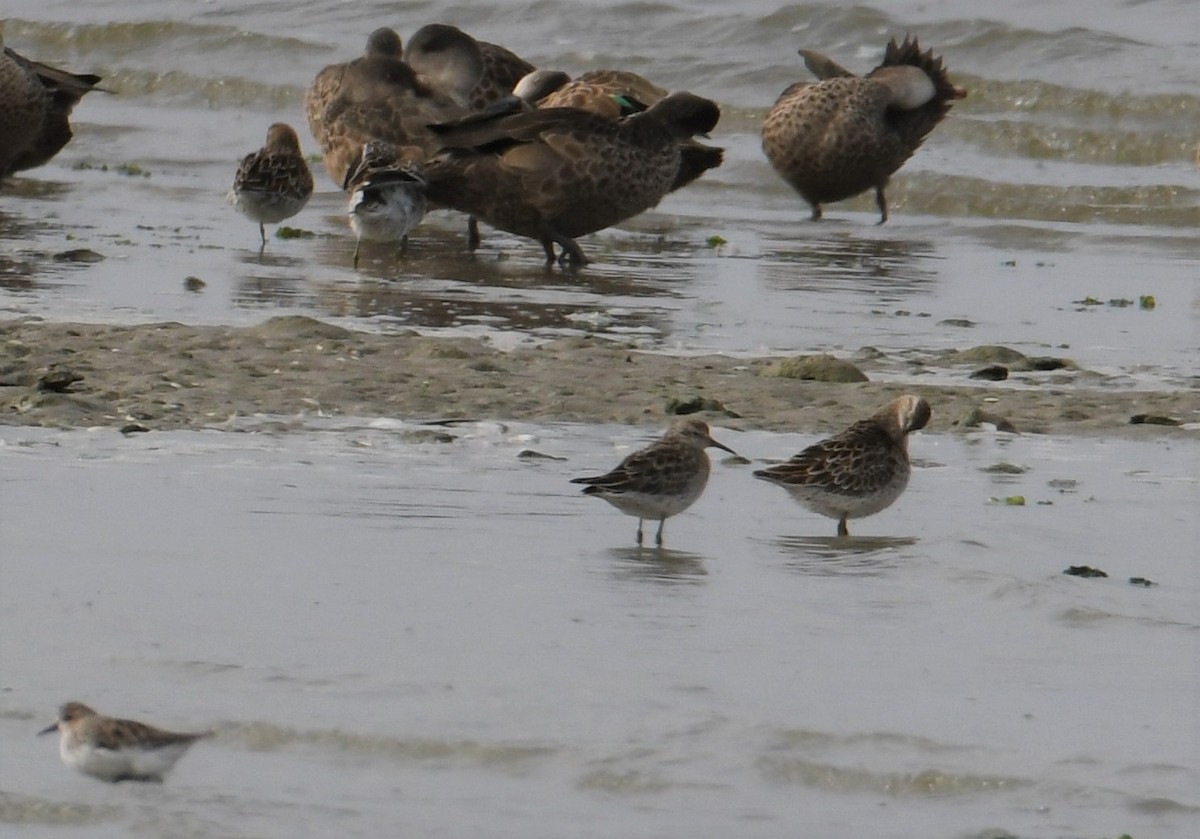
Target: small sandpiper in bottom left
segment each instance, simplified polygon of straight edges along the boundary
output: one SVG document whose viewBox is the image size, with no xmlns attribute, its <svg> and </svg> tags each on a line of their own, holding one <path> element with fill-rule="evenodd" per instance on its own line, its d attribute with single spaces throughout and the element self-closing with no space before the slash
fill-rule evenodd
<svg viewBox="0 0 1200 839">
<path fill-rule="evenodd" d="M 60 731 L 60 756 L 66 765 L 84 774 L 112 783 L 123 781 L 162 782 L 165 776 L 195 741 L 214 735 L 212 731 L 188 733 L 168 731 L 135 721 L 102 716 L 86 705 L 72 700 L 61 707 L 57 721 L 38 733 L 42 735 Z"/>
</svg>

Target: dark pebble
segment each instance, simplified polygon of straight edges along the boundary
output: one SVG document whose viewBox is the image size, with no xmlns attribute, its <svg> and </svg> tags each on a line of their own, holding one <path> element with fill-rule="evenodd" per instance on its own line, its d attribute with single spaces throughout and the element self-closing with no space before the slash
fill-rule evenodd
<svg viewBox="0 0 1200 839">
<path fill-rule="evenodd" d="M 1129 578 L 1129 583 L 1133 585 L 1144 587 L 1149 587 L 1157 585 L 1157 583 L 1144 577 L 1136 576 Z"/>
<path fill-rule="evenodd" d="M 1088 578 L 1106 578 L 1109 576 L 1105 571 L 1084 565 L 1079 566 L 1071 566 L 1064 571 L 1064 574 Z"/>
<path fill-rule="evenodd" d="M 567 461 L 565 457 L 554 456 L 529 449 L 521 450 L 517 455 L 518 459 L 536 460 Z"/>
<path fill-rule="evenodd" d="M 992 365 L 977 370 L 970 375 L 969 379 L 974 379 L 990 381 L 1003 381 L 1007 379 L 1009 375 L 1009 371 L 1007 367 L 1000 365 Z"/>
<path fill-rule="evenodd" d="M 1129 421 L 1130 424 L 1148 424 L 1164 426 L 1179 426 L 1183 424 L 1180 420 L 1162 415 L 1144 414 L 1132 415 Z"/>
</svg>

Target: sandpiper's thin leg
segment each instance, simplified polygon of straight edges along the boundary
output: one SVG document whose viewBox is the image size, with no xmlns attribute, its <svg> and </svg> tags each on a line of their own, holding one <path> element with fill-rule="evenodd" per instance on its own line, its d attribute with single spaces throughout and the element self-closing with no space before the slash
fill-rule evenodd
<svg viewBox="0 0 1200 839">
<path fill-rule="evenodd" d="M 876 187 L 876 201 L 881 214 L 879 224 L 885 223 L 888 219 L 888 212 L 886 199 L 883 185 Z"/>
<path fill-rule="evenodd" d="M 838 537 L 847 537 L 849 534 L 847 523 L 847 515 L 843 515 L 840 519 L 838 525 Z"/>
<path fill-rule="evenodd" d="M 468 247 L 472 252 L 479 248 L 481 242 L 481 238 L 477 219 L 472 215 L 468 217 Z"/>
<path fill-rule="evenodd" d="M 260 233 L 262 244 L 262 246 L 264 249 L 267 242 L 267 238 L 265 232 L 265 228 L 264 224 L 260 222 Z"/>
<path fill-rule="evenodd" d="M 815 203 L 812 205 L 811 218 L 812 221 L 817 221 L 821 220 L 823 213 L 821 206 Z"/>
<path fill-rule="evenodd" d="M 665 518 L 661 519 L 656 533 L 656 544 L 660 549 L 663 545 L 663 528 L 665 524 Z"/>
<path fill-rule="evenodd" d="M 360 253 L 361 243 L 361 239 L 356 242 L 356 246 L 353 257 L 353 266 L 356 271 L 359 266 Z"/>
<path fill-rule="evenodd" d="M 638 520 L 638 527 L 636 535 L 636 541 L 639 547 L 643 544 L 643 528 L 642 530 L 643 521 L 640 517 Z"/>
</svg>

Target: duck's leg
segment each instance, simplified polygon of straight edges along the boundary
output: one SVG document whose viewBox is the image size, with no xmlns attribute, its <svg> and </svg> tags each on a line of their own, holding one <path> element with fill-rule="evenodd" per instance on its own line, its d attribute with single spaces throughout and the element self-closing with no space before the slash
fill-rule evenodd
<svg viewBox="0 0 1200 839">
<path fill-rule="evenodd" d="M 879 224 L 885 223 L 888 219 L 888 212 L 886 199 L 884 189 L 884 185 L 880 185 L 876 187 L 876 202 L 881 214 Z"/>
<path fill-rule="evenodd" d="M 812 203 L 811 220 L 813 221 L 817 221 L 821 220 L 823 211 L 819 203 Z"/>
<path fill-rule="evenodd" d="M 555 262 L 553 244 L 557 243 L 563 249 L 557 260 L 560 266 L 566 268 L 569 262 L 571 268 L 579 268 L 588 264 L 588 260 L 576 242 L 571 238 L 559 233 L 543 223 L 541 230 L 541 242 L 546 252 L 547 258 L 547 265 L 551 265 Z"/>
<path fill-rule="evenodd" d="M 481 238 L 477 219 L 473 215 L 469 215 L 468 220 L 468 246 L 470 251 L 474 251 L 479 248 L 481 242 Z"/>
<path fill-rule="evenodd" d="M 844 513 L 838 522 L 838 537 L 848 537 L 849 533 L 847 523 L 848 516 Z"/>
</svg>

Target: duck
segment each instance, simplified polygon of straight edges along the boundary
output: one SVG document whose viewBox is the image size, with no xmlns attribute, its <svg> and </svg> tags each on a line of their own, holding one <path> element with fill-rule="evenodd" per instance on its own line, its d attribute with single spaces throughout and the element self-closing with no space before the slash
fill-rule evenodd
<svg viewBox="0 0 1200 839">
<path fill-rule="evenodd" d="M 668 91 L 635 72 L 611 69 L 590 70 L 574 78 L 561 71 L 537 70 L 522 78 L 513 89 L 513 96 L 526 101 L 539 108 L 570 107 L 586 110 L 610 119 L 620 119 L 645 110 L 669 95 Z M 688 185 L 707 171 L 723 164 L 724 149 L 703 144 L 691 137 L 681 142 L 681 164 L 670 192 Z"/>
<path fill-rule="evenodd" d="M 801 49 L 806 66 L 819 80 L 795 83 L 784 90 L 767 114 L 762 125 L 762 147 L 773 168 L 810 204 L 813 221 L 822 218 L 822 204 L 840 201 L 874 188 L 882 225 L 889 218 L 885 189 L 891 177 L 911 156 L 948 113 L 954 100 L 965 98 L 966 91 L 950 82 L 942 59 L 929 50 L 922 52 L 917 38 L 909 36 L 899 43 L 893 38 L 886 47 L 882 63 L 865 76 L 857 76 L 823 54 Z"/>
<path fill-rule="evenodd" d="M 313 136 L 321 146 L 325 169 L 336 184 L 344 184 L 348 170 L 366 142 L 381 140 L 400 147 L 414 146 L 429 152 L 436 140 L 428 125 L 467 114 L 466 100 L 482 73 L 482 62 L 476 42 L 467 36 L 445 42 L 441 48 L 441 74 L 435 79 L 419 73 L 403 60 L 403 45 L 398 32 L 384 26 L 370 33 L 363 56 L 343 64 L 328 65 L 318 73 L 306 92 L 306 113 Z"/>
<path fill-rule="evenodd" d="M 402 149 L 384 141 L 371 141 L 363 145 L 358 156 L 349 167 L 343 188 L 349 194 L 348 219 L 357 239 L 353 259 L 354 269 L 358 268 L 362 241 L 395 241 L 400 243 L 399 255 L 404 253 L 409 232 L 423 219 L 426 210 L 425 185 L 419 154 L 414 148 Z"/>
<path fill-rule="evenodd" d="M 75 74 L 25 57 L 5 45 L 0 33 L 0 178 L 43 165 L 53 158 L 74 137 L 69 120 L 74 107 L 88 93 L 99 88 L 101 77 L 94 74 Z"/>
<path fill-rule="evenodd" d="M 460 77 L 454 56 L 462 50 L 461 43 L 472 41 L 479 56 L 480 68 L 475 84 L 466 93 L 464 103 L 470 111 L 482 111 L 494 103 L 511 95 L 515 85 L 523 78 L 536 70 L 534 65 L 503 46 L 474 38 L 460 29 L 448 24 L 437 23 L 424 26 L 413 35 L 404 51 L 404 59 L 416 72 L 448 88 L 458 87 Z"/>
<path fill-rule="evenodd" d="M 433 203 L 471 214 L 499 229 L 536 240 L 543 245 L 548 267 L 556 261 L 555 244 L 562 249 L 557 259 L 560 266 L 578 268 L 589 262 L 574 238 L 617 224 L 658 204 L 675 182 L 681 163 L 680 142 L 713 130 L 721 114 L 717 103 L 688 92 L 676 92 L 642 111 L 616 121 L 576 108 L 549 108 L 507 113 L 451 126 L 433 126 L 441 141 L 441 149 L 426 162 L 427 198 Z"/>
</svg>

